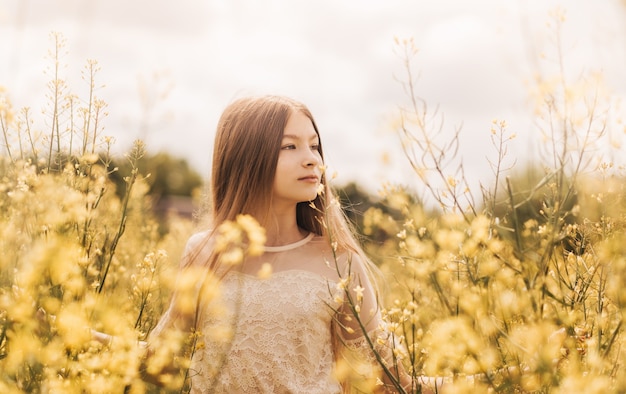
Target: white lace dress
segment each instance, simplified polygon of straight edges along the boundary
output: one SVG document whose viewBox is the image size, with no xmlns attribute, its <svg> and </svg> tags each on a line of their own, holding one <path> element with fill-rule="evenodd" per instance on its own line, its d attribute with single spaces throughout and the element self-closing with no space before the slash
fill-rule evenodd
<svg viewBox="0 0 626 394">
<path fill-rule="evenodd" d="M 334 363 L 333 346 L 333 314 L 342 303 L 341 292 L 336 289 L 337 276 L 334 268 L 319 260 L 320 250 L 328 249 L 325 240 L 311 234 L 299 242 L 279 247 L 267 247 L 265 255 L 274 268 L 274 273 L 266 279 L 234 270 L 227 273 L 223 279 L 221 291 L 224 308 L 218 320 L 208 312 L 200 316 L 198 328 L 205 340 L 192 359 L 190 371 L 192 393 L 341 393 L 341 387 L 332 375 Z M 216 343 L 211 340 L 211 332 L 224 325 L 231 328 L 232 338 L 226 342 Z M 308 264 L 300 264 L 294 270 L 293 259 L 304 259 Z M 317 256 L 317 261 L 313 261 L 311 256 Z"/>
</svg>

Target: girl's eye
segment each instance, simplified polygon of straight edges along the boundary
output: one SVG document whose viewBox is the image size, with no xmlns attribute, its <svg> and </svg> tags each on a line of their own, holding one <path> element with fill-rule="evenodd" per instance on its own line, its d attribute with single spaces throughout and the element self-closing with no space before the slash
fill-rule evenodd
<svg viewBox="0 0 626 394">
<path fill-rule="evenodd" d="M 290 150 L 295 149 L 295 145 L 291 144 L 287 144 L 289 145 L 285 145 L 280 148 L 283 150 Z"/>
<path fill-rule="evenodd" d="M 314 150 L 319 150 L 319 144 L 316 143 L 316 144 L 311 145 L 311 149 Z"/>
</svg>

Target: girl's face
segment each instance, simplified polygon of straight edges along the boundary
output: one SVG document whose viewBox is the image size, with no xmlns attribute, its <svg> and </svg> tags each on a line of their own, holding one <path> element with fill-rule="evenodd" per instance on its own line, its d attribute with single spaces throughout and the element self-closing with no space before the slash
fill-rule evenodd
<svg viewBox="0 0 626 394">
<path fill-rule="evenodd" d="M 277 165 L 273 188 L 273 203 L 291 203 L 295 205 L 299 202 L 310 201 L 316 199 L 318 187 L 320 183 L 322 158 L 319 152 L 319 138 L 311 121 L 307 116 L 298 111 L 294 111 L 290 116 L 285 127 L 279 155 Z"/>
</svg>

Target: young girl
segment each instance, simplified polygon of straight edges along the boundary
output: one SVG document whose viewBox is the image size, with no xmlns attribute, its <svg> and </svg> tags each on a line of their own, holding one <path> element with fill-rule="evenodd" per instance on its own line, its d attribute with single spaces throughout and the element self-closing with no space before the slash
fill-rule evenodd
<svg viewBox="0 0 626 394">
<path fill-rule="evenodd" d="M 363 332 L 368 333 L 376 345 L 375 331 L 381 326 L 372 267 L 353 235 L 325 179 L 322 146 L 318 130 L 310 111 L 301 103 L 285 97 L 265 96 L 237 99 L 225 109 L 218 124 L 213 157 L 211 184 L 211 229 L 191 236 L 181 263 L 181 270 L 200 269 L 220 278 L 221 313 L 212 313 L 211 304 L 217 301 L 196 296 L 197 307 L 193 313 L 180 307 L 180 294 L 174 293 L 170 306 L 148 339 L 148 359 L 158 353 L 160 340 L 169 327 L 188 332 L 195 330 L 198 337 L 188 372 L 192 393 L 340 393 L 345 388 L 335 379 L 334 368 L 343 348 L 361 351 L 363 358 L 372 360 L 373 354 Z M 228 221 L 236 221 L 241 215 L 251 215 L 265 230 L 265 246 L 261 256 L 247 256 L 240 265 L 225 264 L 216 248 L 216 228 Z M 227 340 L 216 340 L 218 327 L 229 327 Z M 349 296 L 358 307 L 358 320 L 348 301 Z M 257 275 L 262 270 L 272 272 L 267 278 Z M 410 386 L 412 382 L 404 376 L 402 384 Z M 198 287 L 206 286 L 200 276 Z"/>
</svg>

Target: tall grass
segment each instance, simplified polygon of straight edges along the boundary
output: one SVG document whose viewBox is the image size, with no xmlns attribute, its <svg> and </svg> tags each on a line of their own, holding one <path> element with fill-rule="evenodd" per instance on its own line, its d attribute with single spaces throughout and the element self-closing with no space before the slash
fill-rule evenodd
<svg viewBox="0 0 626 394">
<path fill-rule="evenodd" d="M 52 34 L 51 81 L 48 85 L 47 105 L 41 124 L 34 121 L 29 108 L 14 110 L 6 91 L 0 100 L 0 120 L 4 149 L 0 164 L 1 181 L 0 258 L 0 392 L 122 392 L 126 386 L 132 392 L 151 390 L 139 378 L 141 348 L 136 344 L 150 332 L 163 312 L 173 287 L 172 278 L 186 238 L 191 230 L 191 223 L 181 220 L 173 221 L 169 234 L 161 237 L 146 194 L 145 174 L 139 174 L 137 166 L 145 151 L 143 143 L 137 141 L 127 156 L 132 171 L 125 175 L 126 191 L 122 198 L 117 197 L 109 175 L 117 168 L 111 168 L 113 138 L 102 136 L 106 105 L 98 96 L 97 74 L 99 67 L 95 61 L 88 61 L 83 73 L 85 97 L 72 93 L 62 74 L 65 39 L 59 34 Z M 118 335 L 109 349 L 91 340 L 89 327 Z"/>
<path fill-rule="evenodd" d="M 375 207 L 364 214 L 364 232 L 388 235 L 382 244 L 367 244 L 369 254 L 378 259 L 391 287 L 384 312 L 388 334 L 396 339 L 391 347 L 396 357 L 384 359 L 385 371 L 397 391 L 417 392 L 420 388 L 400 389 L 390 364 L 401 363 L 416 380 L 422 375 L 447 377 L 442 389 L 446 392 L 623 392 L 626 388 L 623 360 L 624 280 L 624 228 L 623 181 L 615 165 L 601 156 L 602 146 L 611 146 L 606 134 L 610 118 L 610 97 L 602 94 L 601 82 L 591 73 L 573 81 L 567 80 L 558 33 L 565 18 L 559 14 L 554 19 L 557 66 L 555 75 L 538 75 L 534 95 L 538 103 L 535 114 L 543 148 L 538 161 L 524 173 L 507 161 L 507 151 L 515 136 L 502 119 L 486 126 L 485 139 L 491 138 L 494 151 L 490 162 L 495 176 L 494 184 L 475 193 L 468 184 L 458 152 L 460 130 L 454 130 L 450 139 L 441 138 L 445 128 L 442 115 L 432 111 L 418 95 L 418 84 L 413 75 L 417 48 L 412 40 L 396 41 L 407 71 L 403 85 L 409 104 L 399 111 L 399 133 L 407 157 L 418 179 L 440 209 L 426 209 L 404 188 L 389 188 L 383 192 L 388 212 Z M 473 197 L 482 194 L 480 202 Z"/>
<path fill-rule="evenodd" d="M 485 126 L 485 140 L 494 147 L 490 162 L 495 182 L 473 191 L 467 181 L 459 151 L 461 130 L 454 130 L 447 139 L 444 117 L 420 98 L 415 72 L 416 47 L 412 40 L 396 41 L 405 68 L 407 103 L 399 112 L 398 130 L 407 159 L 424 189 L 436 203 L 436 209 L 422 204 L 409 189 L 389 186 L 383 190 L 383 207 L 368 209 L 363 218 L 363 231 L 383 241 L 365 243 L 366 250 L 381 267 L 388 290 L 381 299 L 385 324 L 367 340 L 375 368 L 358 369 L 351 379 L 356 383 L 364 376 L 367 383 L 352 387 L 371 392 L 386 383 L 393 392 L 419 392 L 422 375 L 445 377 L 443 392 L 563 392 L 616 393 L 625 391 L 623 320 L 626 294 L 622 289 L 626 279 L 625 193 L 618 165 L 598 155 L 609 134 L 608 98 L 590 76 L 574 81 L 566 80 L 566 64 L 559 60 L 555 74 L 538 76 L 533 94 L 539 104 L 535 116 L 544 149 L 533 167 L 521 170 L 508 156 L 509 147 L 517 140 L 504 119 Z M 194 226 L 189 221 L 171 220 L 168 234 L 161 235 L 146 196 L 146 176 L 137 169 L 146 148 L 139 140 L 127 154 L 130 170 L 125 176 L 126 193 L 119 198 L 110 180 L 113 139 L 103 136 L 106 105 L 98 96 L 97 63 L 89 60 L 83 71 L 83 94 L 72 93 L 63 76 L 64 38 L 53 34 L 46 108 L 41 124 L 28 108 L 14 110 L 8 92 L 0 91 L 0 125 L 3 152 L 0 169 L 0 391 L 10 393 L 35 392 L 159 392 L 140 378 L 142 369 L 157 372 L 174 354 L 181 355 L 182 344 L 202 336 L 165 335 L 151 365 L 141 365 L 143 350 L 138 344 L 153 330 L 176 284 L 172 281 L 185 240 Z M 185 390 L 185 360 L 180 360 L 181 373 L 163 374 L 158 379 L 173 391 Z M 107 345 L 91 340 L 89 327 L 112 334 L 117 338 Z M 350 306 L 358 319 L 360 299 L 346 286 Z M 413 378 L 410 386 L 403 386 L 397 377 L 402 368 Z M 228 255 L 240 256 L 242 251 L 227 249 Z M 563 18 L 557 15 L 555 33 Z M 563 60 L 557 40 L 557 59 Z"/>
</svg>

